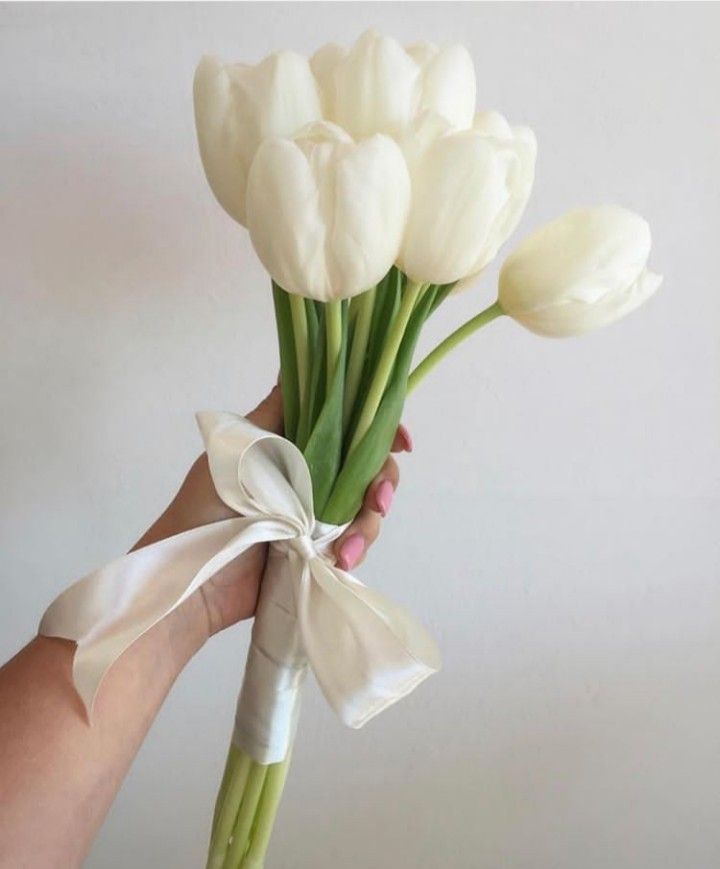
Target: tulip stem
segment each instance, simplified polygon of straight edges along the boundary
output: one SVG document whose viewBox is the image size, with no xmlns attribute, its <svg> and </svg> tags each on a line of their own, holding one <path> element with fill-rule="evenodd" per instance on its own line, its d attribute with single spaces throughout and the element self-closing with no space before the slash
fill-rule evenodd
<svg viewBox="0 0 720 869">
<path fill-rule="evenodd" d="M 373 287 L 352 300 L 356 303 L 356 318 L 345 384 L 343 419 L 344 428 L 348 427 L 353 410 L 364 366 L 372 321 L 377 287 Z"/>
<path fill-rule="evenodd" d="M 216 826 L 211 839 L 211 846 L 206 869 L 221 869 L 224 865 L 230 841 L 251 767 L 251 761 L 248 755 L 231 747 L 230 752 L 233 766 L 225 793 L 219 799 L 221 804 L 217 819 Z"/>
<path fill-rule="evenodd" d="M 304 298 L 292 292 L 289 296 L 295 345 L 299 396 L 299 405 L 301 412 L 305 407 L 308 400 L 307 388 L 308 382 L 308 325 Z"/>
<path fill-rule="evenodd" d="M 326 337 L 326 394 L 330 393 L 337 363 L 340 355 L 342 344 L 342 303 L 340 299 L 326 302 L 325 309 Z"/>
<path fill-rule="evenodd" d="M 412 372 L 408 381 L 408 395 L 419 383 L 450 351 L 475 332 L 505 313 L 497 300 L 495 303 L 472 318 L 462 325 L 447 337 L 428 354 L 417 366 Z"/>
<path fill-rule="evenodd" d="M 268 766 L 264 784 L 255 816 L 249 848 L 241 865 L 241 869 L 262 869 L 266 852 L 268 847 L 276 814 L 278 809 L 289 767 L 290 759 L 289 753 L 285 760 Z"/>
<path fill-rule="evenodd" d="M 409 281 L 404 290 L 400 306 L 389 330 L 374 374 L 348 451 L 348 456 L 362 439 L 371 426 L 391 375 L 397 354 L 409 320 L 415 306 L 427 285 L 421 283 Z"/>
</svg>

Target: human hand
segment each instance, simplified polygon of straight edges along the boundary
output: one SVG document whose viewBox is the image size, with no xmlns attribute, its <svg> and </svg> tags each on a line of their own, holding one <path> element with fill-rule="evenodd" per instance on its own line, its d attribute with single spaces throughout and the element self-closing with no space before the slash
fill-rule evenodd
<svg viewBox="0 0 720 869">
<path fill-rule="evenodd" d="M 211 635 L 253 615 L 266 560 L 267 544 L 259 544 L 252 547 L 227 565 L 196 591 L 174 614 L 181 631 L 190 631 L 199 636 L 201 643 Z M 138 548 L 192 528 L 230 518 L 236 515 L 218 496 L 211 478 L 206 454 L 202 454 L 193 464 L 176 496 L 163 514 L 134 547 Z M 333 550 L 338 565 L 347 571 L 362 562 L 369 547 L 378 536 L 382 519 L 389 511 L 399 480 L 399 468 L 393 457 L 389 455 L 381 470 L 368 487 L 360 512 L 339 539 L 334 543 Z M 276 387 L 246 418 L 265 430 L 282 433 L 282 402 L 280 389 Z M 392 446 L 392 452 L 412 451 L 412 442 L 405 426 L 400 426 Z"/>
</svg>

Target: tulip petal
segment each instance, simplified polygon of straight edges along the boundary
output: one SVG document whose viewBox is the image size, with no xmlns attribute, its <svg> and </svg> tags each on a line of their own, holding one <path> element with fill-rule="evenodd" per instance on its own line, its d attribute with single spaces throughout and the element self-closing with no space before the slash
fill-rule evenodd
<svg viewBox="0 0 720 869">
<path fill-rule="evenodd" d="M 342 126 L 356 139 L 366 138 L 376 133 L 399 134 L 407 127 L 416 113 L 419 67 L 397 41 L 370 30 L 361 36 L 345 58 L 334 67 L 331 77 L 331 120 Z"/>
<path fill-rule="evenodd" d="M 225 64 L 216 58 L 207 56 L 199 62 L 194 79 L 194 100 L 195 118 L 200 152 L 208 183 L 222 207 L 236 220 L 242 223 L 244 219 L 244 203 L 246 167 L 241 140 L 240 118 L 234 110 L 231 83 Z"/>
<path fill-rule="evenodd" d="M 475 110 L 476 92 L 476 83 L 474 65 L 468 52 L 463 46 L 455 45 L 440 50 L 431 58 L 427 58 L 423 66 L 420 103 L 419 108 L 435 111 L 458 129 L 470 128 Z"/>
</svg>

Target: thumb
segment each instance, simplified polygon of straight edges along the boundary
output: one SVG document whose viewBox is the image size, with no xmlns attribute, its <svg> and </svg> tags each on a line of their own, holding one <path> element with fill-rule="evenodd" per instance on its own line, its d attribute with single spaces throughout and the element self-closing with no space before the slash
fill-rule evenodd
<svg viewBox="0 0 720 869">
<path fill-rule="evenodd" d="M 247 414 L 247 419 L 260 428 L 279 434 L 283 434 L 283 418 L 282 395 L 279 385 L 275 385 L 271 391 L 258 405 L 254 410 Z"/>
</svg>

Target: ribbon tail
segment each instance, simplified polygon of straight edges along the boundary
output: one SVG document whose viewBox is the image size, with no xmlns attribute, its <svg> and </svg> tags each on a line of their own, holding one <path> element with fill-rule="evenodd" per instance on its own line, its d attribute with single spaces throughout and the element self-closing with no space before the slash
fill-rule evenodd
<svg viewBox="0 0 720 869">
<path fill-rule="evenodd" d="M 56 598 L 44 615 L 39 628 L 40 634 L 74 640 L 77 644 L 73 665 L 73 680 L 90 719 L 100 684 L 114 662 L 139 638 L 182 603 L 199 587 L 228 563 L 254 544 L 286 536 L 274 521 L 235 517 L 190 530 L 129 553 L 76 582 Z"/>
<path fill-rule="evenodd" d="M 310 576 L 299 590 L 298 615 L 303 644 L 311 667 L 326 699 L 346 725 L 357 728 L 411 692 L 425 679 L 439 670 L 441 665 L 438 647 L 430 634 L 408 611 L 367 587 L 349 574 L 316 557 L 310 563 Z"/>
</svg>

